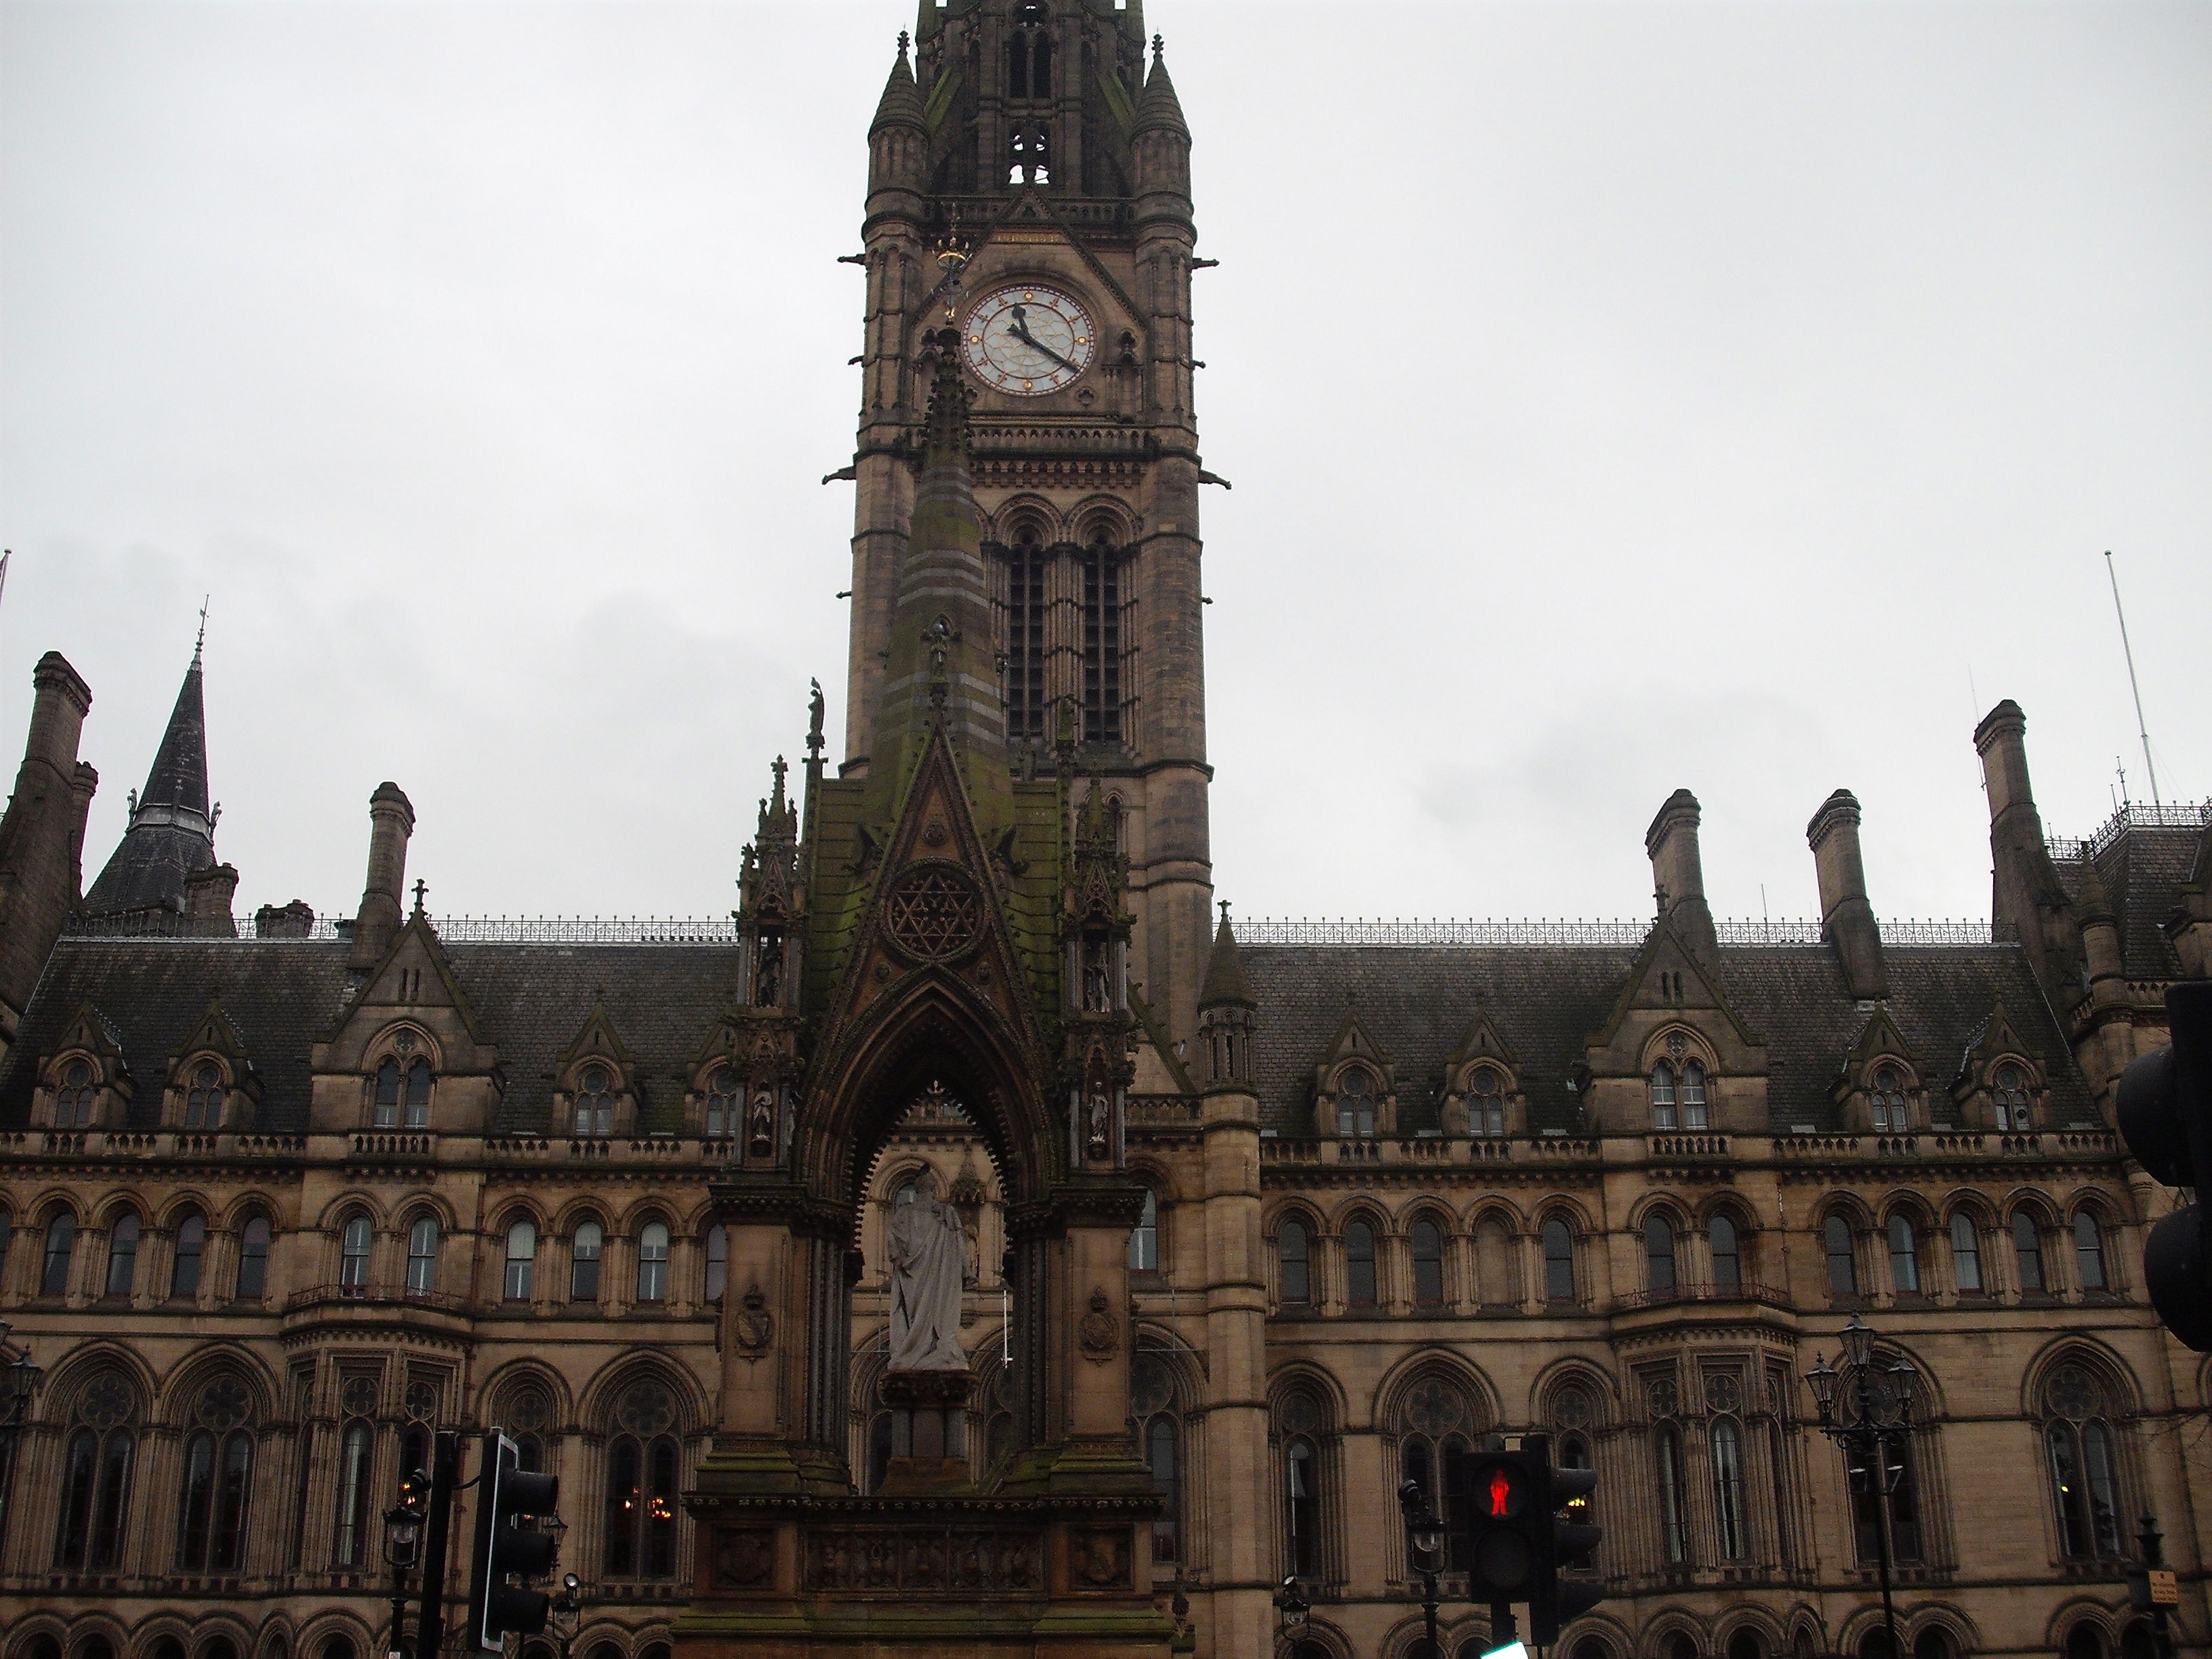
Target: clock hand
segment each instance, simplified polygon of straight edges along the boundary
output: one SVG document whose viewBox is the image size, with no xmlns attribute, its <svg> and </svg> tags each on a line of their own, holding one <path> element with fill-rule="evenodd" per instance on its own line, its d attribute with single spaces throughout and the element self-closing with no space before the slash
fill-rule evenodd
<svg viewBox="0 0 2212 1659">
<path fill-rule="evenodd" d="M 1063 366 L 1079 373 L 1080 367 L 1033 337 L 1028 330 L 1025 322 L 1018 318 L 1008 325 L 1008 332 L 1024 343 Z"/>
</svg>

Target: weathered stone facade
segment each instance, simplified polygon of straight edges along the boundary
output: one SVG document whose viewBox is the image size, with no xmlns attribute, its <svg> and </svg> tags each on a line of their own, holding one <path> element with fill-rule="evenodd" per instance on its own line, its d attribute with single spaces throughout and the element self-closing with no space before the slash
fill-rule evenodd
<svg viewBox="0 0 2212 1659">
<path fill-rule="evenodd" d="M 1818 924 L 1718 924 L 1705 899 L 1696 799 L 1678 791 L 1647 836 L 1657 910 L 1638 926 L 1236 929 L 1211 915 L 1191 332 L 1190 133 L 1137 4 L 924 3 L 869 133 L 866 315 L 844 760 L 833 765 L 819 697 L 798 779 L 775 761 L 732 925 L 441 926 L 405 888 L 413 808 L 394 784 L 375 790 L 361 906 L 336 924 L 295 904 L 234 921 L 209 801 L 197 655 L 124 843 L 85 887 L 84 682 L 50 653 L 0 851 L 0 1310 L 48 1373 L 0 1490 L 0 1659 L 361 1659 L 386 1639 L 381 1514 L 433 1426 L 502 1425 L 562 1481 L 563 1563 L 586 1581 L 580 1659 L 688 1653 L 1270 1654 L 1285 1573 L 1314 1601 L 1302 1659 L 1413 1659 L 1419 1635 L 1395 1492 L 1481 1436 L 1541 1431 L 1596 1469 L 1607 1601 L 1564 1635 L 1568 1659 L 1880 1659 L 1873 1500 L 1854 1496 L 1802 1378 L 1855 1311 L 1919 1370 L 1919 1421 L 1891 1514 L 1901 1635 L 1917 1659 L 1999 1653 L 2149 1659 L 2118 1577 L 2147 1510 L 2182 1575 L 2181 1649 L 2206 1648 L 2207 1363 L 2164 1335 L 2141 1294 L 2141 1238 L 2173 1200 L 2128 1160 L 2111 1127 L 2118 1073 L 2162 1035 L 2164 985 L 2212 971 L 2212 823 L 2196 810 L 2126 811 L 2087 842 L 2049 840 L 2033 804 L 2021 710 L 2002 702 L 1975 732 L 1990 797 L 1995 916 L 1988 929 L 1884 928 L 1869 896 L 1856 801 L 1838 790 L 1809 823 Z M 961 1218 L 969 1252 L 958 1382 L 885 1370 L 887 1220 L 925 1166 Z M 1446 1652 L 1480 1651 L 1488 1621 L 1447 1583 Z"/>
</svg>

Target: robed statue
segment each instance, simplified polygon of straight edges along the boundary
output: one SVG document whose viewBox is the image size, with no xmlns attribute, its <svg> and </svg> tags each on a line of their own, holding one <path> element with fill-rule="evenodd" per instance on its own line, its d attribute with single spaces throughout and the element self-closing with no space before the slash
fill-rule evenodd
<svg viewBox="0 0 2212 1659">
<path fill-rule="evenodd" d="M 892 1371 L 965 1370 L 969 1362 L 959 1340 L 965 1237 L 957 1211 L 939 1199 L 935 1172 L 926 1169 L 915 1181 L 908 1200 L 896 1206 L 889 1230 L 891 1291 L 888 1366 Z"/>
</svg>

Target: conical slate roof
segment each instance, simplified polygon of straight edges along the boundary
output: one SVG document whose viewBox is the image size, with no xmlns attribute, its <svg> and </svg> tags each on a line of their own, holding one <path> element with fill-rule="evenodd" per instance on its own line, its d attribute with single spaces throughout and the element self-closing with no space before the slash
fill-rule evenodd
<svg viewBox="0 0 2212 1659">
<path fill-rule="evenodd" d="M 870 128 L 871 134 L 890 125 L 905 125 L 918 128 L 926 128 L 926 107 L 908 58 L 908 36 L 901 33 L 897 57 L 889 76 Z"/>
<path fill-rule="evenodd" d="M 1154 36 L 1154 59 L 1135 109 L 1133 132 L 1163 128 L 1189 137 L 1189 130 L 1164 62 L 1161 37 Z"/>
<path fill-rule="evenodd" d="M 201 656 L 197 648 L 144 787 L 133 805 L 127 832 L 84 898 L 87 913 L 98 915 L 158 908 L 182 911 L 187 877 L 216 863 L 207 765 Z"/>
<path fill-rule="evenodd" d="M 1224 905 L 1198 1001 L 1200 1009 L 1225 1005 L 1257 1008 L 1257 1000 L 1243 964 Z"/>
</svg>

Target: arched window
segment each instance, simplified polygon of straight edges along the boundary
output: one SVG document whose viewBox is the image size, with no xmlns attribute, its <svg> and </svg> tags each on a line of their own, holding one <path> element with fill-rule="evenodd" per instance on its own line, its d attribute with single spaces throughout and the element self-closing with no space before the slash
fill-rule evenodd
<svg viewBox="0 0 2212 1659">
<path fill-rule="evenodd" d="M 374 1227 L 368 1215 L 356 1213 L 343 1224 L 341 1236 L 340 1287 L 342 1294 L 362 1297 L 367 1291 Z"/>
<path fill-rule="evenodd" d="M 1662 1539 L 1665 1561 L 1670 1565 L 1683 1565 L 1689 1559 L 1681 1443 L 1679 1431 L 1670 1424 L 1660 1426 L 1654 1433 L 1655 1474 L 1659 1492 Z"/>
<path fill-rule="evenodd" d="M 43 1297 L 57 1298 L 67 1296 L 77 1225 L 74 1215 L 64 1210 L 52 1217 L 46 1229 L 44 1258 L 40 1291 Z"/>
<path fill-rule="evenodd" d="M 2033 1129 L 2032 1102 L 2027 1072 L 2017 1065 L 2008 1061 L 1997 1066 L 1991 1079 L 1991 1094 L 1999 1132 L 2027 1133 Z"/>
<path fill-rule="evenodd" d="M 1823 1224 L 1822 1235 L 1831 1295 L 1839 1297 L 1854 1297 L 1858 1295 L 1854 1243 L 1851 1227 L 1848 1218 L 1840 1213 L 1831 1213 Z"/>
<path fill-rule="evenodd" d="M 1734 1297 L 1741 1294 L 1742 1280 L 1739 1237 L 1735 1220 L 1724 1214 L 1715 1214 L 1709 1224 L 1709 1244 L 1714 1290 L 1721 1296 Z"/>
<path fill-rule="evenodd" d="M 122 1567 L 136 1452 L 134 1425 L 138 1408 L 137 1390 L 121 1371 L 106 1370 L 91 1378 L 79 1392 L 71 1413 L 74 1425 L 66 1443 L 55 1556 L 57 1568 L 94 1572 L 113 1571 Z"/>
<path fill-rule="evenodd" d="M 1363 1221 L 1354 1221 L 1347 1224 L 1345 1233 L 1345 1249 L 1346 1270 L 1346 1299 L 1352 1307 L 1371 1308 L 1376 1304 L 1377 1296 L 1375 1240 L 1372 1226 Z"/>
<path fill-rule="evenodd" d="M 1960 1295 L 1982 1294 L 1984 1288 L 1980 1260 L 1979 1231 L 1974 1217 L 1965 1210 L 1954 1213 L 1949 1226 L 1954 1282 Z"/>
<path fill-rule="evenodd" d="M 1122 738 L 1121 679 L 1121 640 L 1122 607 L 1119 558 L 1102 529 L 1084 552 L 1082 562 L 1083 740 L 1091 744 L 1119 744 Z M 1036 130 L 1031 135 L 1034 145 L 1033 172 L 1039 183 L 1049 178 L 1043 131 Z"/>
<path fill-rule="evenodd" d="M 212 1130 L 221 1127 L 225 1095 L 222 1069 L 213 1060 L 204 1060 L 194 1067 L 185 1095 L 183 1127 L 187 1130 Z"/>
<path fill-rule="evenodd" d="M 1704 1129 L 1709 1127 L 1705 1070 L 1699 1060 L 1692 1059 L 1685 1062 L 1681 1072 L 1680 1086 L 1682 1126 L 1685 1129 Z"/>
<path fill-rule="evenodd" d="M 1495 1213 L 1484 1217 L 1475 1227 L 1473 1237 L 1477 1296 L 1482 1306 L 1492 1309 L 1511 1308 L 1518 1301 L 1518 1282 L 1514 1266 L 1510 1237 L 1505 1224 Z"/>
<path fill-rule="evenodd" d="M 2085 1292 L 2101 1291 L 2108 1288 L 2102 1231 L 2096 1215 L 2086 1209 L 2076 1212 L 2074 1222 L 2077 1267 L 2080 1286 Z"/>
<path fill-rule="evenodd" d="M 1874 1129 L 1877 1133 L 1905 1132 L 1910 1126 L 1903 1073 L 1894 1066 L 1885 1064 L 1877 1067 L 1870 1080 L 1868 1094 Z"/>
<path fill-rule="evenodd" d="M 1575 1279 L 1572 1232 L 1567 1222 L 1555 1216 L 1545 1222 L 1541 1235 L 1545 1265 L 1547 1300 L 1553 1304 L 1572 1304 L 1577 1299 Z"/>
<path fill-rule="evenodd" d="M 1376 1133 L 1376 1080 L 1372 1073 L 1360 1066 L 1348 1067 L 1340 1078 L 1336 1107 L 1339 1136 L 1347 1138 L 1370 1138 Z"/>
<path fill-rule="evenodd" d="M 1415 1219 L 1410 1230 L 1413 1302 L 1424 1310 L 1440 1307 L 1443 1302 L 1443 1234 L 1436 1222 L 1425 1217 Z"/>
<path fill-rule="evenodd" d="M 599 1300 L 604 1238 L 603 1226 L 597 1219 L 586 1219 L 578 1224 L 572 1238 L 570 1300 L 577 1302 L 594 1302 Z"/>
<path fill-rule="evenodd" d="M 735 1139 L 739 1132 L 741 1111 L 744 1097 L 743 1085 L 734 1067 L 725 1066 L 718 1067 L 709 1077 L 705 1109 L 705 1135 L 709 1139 Z"/>
<path fill-rule="evenodd" d="M 2070 1559 L 2116 1559 L 2122 1555 L 2121 1506 L 2115 1439 L 2106 1391 L 2083 1366 L 2067 1364 L 2054 1372 L 2044 1390 L 2045 1438 L 2062 1553 Z"/>
<path fill-rule="evenodd" d="M 586 1066 L 579 1076 L 574 1103 L 574 1133 L 580 1136 L 603 1138 L 613 1134 L 616 1098 L 616 1079 L 607 1067 L 595 1064 Z"/>
<path fill-rule="evenodd" d="M 1846 1450 L 1845 1458 L 1858 1561 L 1871 1565 L 1879 1559 L 1881 1529 L 1887 1519 L 1892 1559 L 1898 1562 L 1915 1562 L 1922 1559 L 1915 1454 L 1909 1434 L 1887 1439 L 1873 1456 L 1858 1450 Z M 1873 1362 L 1877 1369 L 1889 1364 L 1897 1356 L 1877 1351 Z M 1847 1377 L 1840 1387 L 1855 1388 L 1855 1382 Z"/>
<path fill-rule="evenodd" d="M 372 1425 L 357 1419 L 348 1423 L 341 1435 L 337 1523 L 333 1553 L 334 1564 L 343 1567 L 357 1567 L 368 1565 L 370 1540 Z"/>
<path fill-rule="evenodd" d="M 440 1231 L 434 1218 L 426 1216 L 416 1218 L 410 1229 L 405 1285 L 408 1296 L 426 1297 L 435 1291 Z"/>
<path fill-rule="evenodd" d="M 175 1226 L 173 1255 L 170 1293 L 172 1299 L 189 1302 L 198 1297 L 204 1256 L 206 1236 L 206 1219 L 195 1209 L 185 1213 Z"/>
<path fill-rule="evenodd" d="M 1015 744 L 1041 745 L 1046 738 L 1047 586 L 1048 560 L 1036 529 L 1024 526 L 1018 531 L 1005 561 L 1006 586 L 1005 686 L 1009 740 Z"/>
<path fill-rule="evenodd" d="M 1139 1443 L 1163 1507 L 1154 1523 L 1154 1559 L 1169 1562 L 1180 1561 L 1182 1468 L 1179 1401 L 1173 1373 L 1159 1358 L 1139 1352 L 1132 1371 L 1132 1410 L 1137 1424 Z"/>
<path fill-rule="evenodd" d="M 1650 1076 L 1649 1092 L 1655 1128 L 1664 1130 L 1678 1128 L 1676 1074 L 1672 1064 L 1663 1060 L 1656 1064 Z"/>
<path fill-rule="evenodd" d="M 56 1094 L 55 1122 L 58 1128 L 67 1129 L 93 1127 L 99 1091 L 91 1063 L 82 1058 L 72 1058 L 62 1069 L 60 1084 Z"/>
<path fill-rule="evenodd" d="M 636 1289 L 636 1300 L 641 1303 L 659 1303 L 666 1300 L 670 1234 L 666 1224 L 657 1220 L 647 1223 L 639 1234 Z"/>
<path fill-rule="evenodd" d="M 1480 1137 L 1503 1137 L 1506 1131 L 1503 1080 L 1498 1073 L 1486 1067 L 1477 1070 L 1470 1080 L 1468 1103 L 1469 1134 Z"/>
<path fill-rule="evenodd" d="M 1285 1452 L 1286 1475 L 1285 1507 L 1286 1534 L 1290 1547 L 1291 1574 L 1310 1582 L 1320 1577 L 1322 1559 L 1320 1459 L 1315 1441 L 1301 1434 L 1287 1442 Z"/>
<path fill-rule="evenodd" d="M 141 1228 L 139 1218 L 131 1212 L 118 1216 L 111 1224 L 105 1295 L 110 1297 L 128 1297 L 133 1289 Z"/>
<path fill-rule="evenodd" d="M 1664 1213 L 1655 1212 L 1648 1216 L 1644 1227 L 1648 1289 L 1654 1301 L 1671 1298 L 1676 1291 L 1676 1237 L 1671 1220 Z"/>
<path fill-rule="evenodd" d="M 1713 1419 L 1709 1437 L 1714 1495 L 1717 1543 L 1723 1559 L 1740 1560 L 1748 1558 L 1749 1547 L 1743 1487 L 1743 1450 L 1741 1428 L 1733 1418 L 1721 1417 Z"/>
<path fill-rule="evenodd" d="M 2040 1293 L 2046 1289 L 2040 1230 L 2033 1212 L 2022 1209 L 2015 1212 L 2011 1224 L 2019 1285 L 2023 1293 Z"/>
<path fill-rule="evenodd" d="M 240 1231 L 240 1250 L 236 1278 L 235 1297 L 240 1300 L 260 1300 L 265 1292 L 271 1242 L 271 1226 L 267 1216 L 257 1213 L 249 1216 Z"/>
<path fill-rule="evenodd" d="M 2075 1625 L 2066 1637 L 2063 1650 L 2065 1659 L 2105 1659 L 2106 1647 L 2100 1633 L 2094 1624 L 2086 1620 Z"/>
<path fill-rule="evenodd" d="M 501 1300 L 516 1303 L 529 1303 L 532 1295 L 538 1231 L 532 1219 L 520 1218 L 512 1223 L 507 1231 Z"/>
<path fill-rule="evenodd" d="M 1310 1239 L 1305 1224 L 1295 1218 L 1283 1221 L 1278 1234 L 1279 1301 L 1285 1306 L 1310 1305 Z"/>
<path fill-rule="evenodd" d="M 617 1431 L 608 1443 L 605 1546 L 605 1577 L 620 1581 L 665 1580 L 675 1577 L 680 1464 L 674 1400 L 664 1384 L 647 1379 L 630 1385 L 617 1402 L 615 1416 Z"/>
<path fill-rule="evenodd" d="M 417 1057 L 407 1066 L 405 1078 L 404 1127 L 410 1129 L 422 1129 L 428 1127 L 432 1078 L 431 1068 L 427 1060 Z"/>
<path fill-rule="evenodd" d="M 1148 1188 L 1144 1194 L 1142 1210 L 1137 1225 L 1133 1229 L 1128 1239 L 1127 1266 L 1134 1271 L 1157 1271 L 1158 1267 L 1158 1213 L 1157 1195 Z"/>
<path fill-rule="evenodd" d="M 198 1427 L 186 1438 L 177 1546 L 177 1565 L 181 1571 L 234 1572 L 243 1565 L 246 1556 L 247 1512 L 252 1480 L 254 1440 L 250 1423 L 251 1395 L 237 1377 L 222 1376 L 210 1382 L 200 1395 L 195 1415 Z"/>
<path fill-rule="evenodd" d="M 729 1237 L 726 1225 L 718 1222 L 708 1226 L 705 1239 L 704 1301 L 719 1305 L 726 1288 L 728 1263 Z"/>
<path fill-rule="evenodd" d="M 1922 1286 L 1919 1235 L 1912 1218 L 1901 1212 L 1892 1213 L 1887 1229 L 1893 1291 L 1899 1295 L 1919 1295 Z"/>
<path fill-rule="evenodd" d="M 1476 1413 L 1464 1389 L 1449 1376 L 1431 1376 L 1418 1381 L 1406 1397 L 1400 1443 L 1401 1480 L 1413 1480 L 1425 1496 L 1431 1513 L 1458 1530 L 1470 1524 L 1468 1509 L 1465 1462 L 1472 1449 L 1468 1437 L 1475 1426 Z"/>
<path fill-rule="evenodd" d="M 386 1058 L 379 1066 L 374 1075 L 373 1102 L 373 1127 L 382 1129 L 398 1128 L 404 1085 L 401 1068 L 396 1059 Z"/>
</svg>

